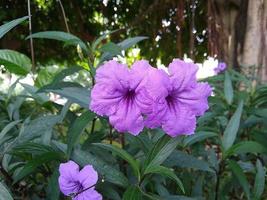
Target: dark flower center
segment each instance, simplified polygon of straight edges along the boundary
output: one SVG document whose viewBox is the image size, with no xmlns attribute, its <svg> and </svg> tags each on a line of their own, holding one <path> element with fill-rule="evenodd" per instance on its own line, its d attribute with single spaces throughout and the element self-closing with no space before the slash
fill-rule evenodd
<svg viewBox="0 0 267 200">
<path fill-rule="evenodd" d="M 133 90 L 128 90 L 125 94 L 125 96 L 124 97 L 127 102 L 132 102 L 134 100 L 135 96 L 135 91 Z"/>
<path fill-rule="evenodd" d="M 167 103 L 167 104 L 169 108 L 175 110 L 175 97 L 171 94 L 170 94 L 165 98 Z"/>
</svg>

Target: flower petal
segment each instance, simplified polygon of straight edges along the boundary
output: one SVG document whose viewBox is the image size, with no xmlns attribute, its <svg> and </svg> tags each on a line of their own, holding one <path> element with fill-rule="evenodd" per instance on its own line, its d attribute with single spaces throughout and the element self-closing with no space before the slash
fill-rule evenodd
<svg viewBox="0 0 267 200">
<path fill-rule="evenodd" d="M 72 199 L 74 200 L 102 200 L 102 195 L 99 193 L 93 188 L 89 189 L 76 196 L 76 197 Z"/>
<path fill-rule="evenodd" d="M 162 128 L 166 133 L 172 137 L 175 137 L 179 135 L 189 135 L 193 134 L 196 127 L 196 117 L 186 109 L 182 108 L 180 108 L 179 111 L 179 113 L 168 112 L 168 115 L 167 113 L 166 118 L 163 123 Z"/>
<path fill-rule="evenodd" d="M 76 163 L 72 161 L 67 161 L 69 162 L 60 164 L 59 170 L 60 174 L 59 179 L 59 185 L 60 189 L 65 195 L 69 195 L 70 194 L 78 191 L 79 187 L 79 185 L 77 181 L 77 176 L 79 173 L 79 167 Z"/>
<path fill-rule="evenodd" d="M 114 89 L 112 90 L 105 85 L 103 84 L 96 84 L 92 90 L 91 93 L 91 98 L 90 109 L 94 111 L 96 113 L 102 116 L 105 115 L 109 116 L 110 115 L 117 111 L 117 105 L 123 96 L 123 94 L 119 91 Z"/>
<path fill-rule="evenodd" d="M 180 104 L 181 103 L 187 106 L 193 113 L 194 114 L 198 116 L 203 115 L 205 111 L 209 108 L 208 105 L 208 98 L 211 94 L 212 90 L 208 83 L 197 83 L 197 85 L 188 90 L 185 90 L 177 94 Z"/>
<path fill-rule="evenodd" d="M 149 71 L 146 85 L 146 89 L 148 94 L 153 100 L 157 101 L 161 99 L 166 97 L 171 89 L 171 83 L 167 73 L 162 70 L 154 69 Z"/>
<path fill-rule="evenodd" d="M 118 105 L 118 109 L 116 113 L 110 116 L 109 120 L 110 122 L 114 127 L 114 128 L 120 132 L 128 132 L 134 135 L 138 135 L 142 130 L 144 126 L 143 118 L 141 114 L 140 108 L 137 105 L 133 100 L 130 101 L 126 99 L 122 99 Z"/>
<path fill-rule="evenodd" d="M 132 65 L 130 73 L 131 73 L 131 79 L 130 83 L 131 85 L 131 89 L 135 89 L 133 90 L 138 91 L 138 89 L 143 87 L 146 81 L 147 74 L 148 74 L 150 70 L 153 70 L 152 66 L 150 65 L 148 61 L 144 60 L 139 60 L 141 61 L 137 61 Z"/>
<path fill-rule="evenodd" d="M 172 85 L 174 89 L 179 89 L 179 91 L 181 91 L 194 85 L 197 83 L 196 80 L 196 74 L 198 70 L 198 66 L 193 63 L 188 63 L 183 61 L 179 59 L 174 59 L 169 65 L 169 71 L 171 82 Z"/>
<path fill-rule="evenodd" d="M 114 60 L 113 60 L 106 62 L 106 63 L 98 68 L 96 72 L 95 81 L 96 79 L 96 84 L 103 84 L 109 87 L 116 89 L 121 89 L 123 90 L 125 83 L 127 87 L 128 85 L 129 87 L 129 72 L 130 74 L 128 67 L 125 65 L 121 64 Z"/>
<path fill-rule="evenodd" d="M 87 165 L 79 172 L 78 177 L 78 179 L 80 183 L 83 187 L 84 189 L 92 186 L 96 184 L 98 180 L 98 175 L 96 171 L 94 169 L 92 165 Z"/>
<path fill-rule="evenodd" d="M 103 65 L 97 69 L 96 76 L 96 85 L 92 88 L 91 96 L 90 109 L 100 115 L 106 115 L 108 116 L 114 113 L 117 109 L 117 105 L 123 96 L 125 92 L 130 86 L 130 74 L 129 70 L 126 66 L 119 63 L 113 60 L 108 62 Z"/>
</svg>

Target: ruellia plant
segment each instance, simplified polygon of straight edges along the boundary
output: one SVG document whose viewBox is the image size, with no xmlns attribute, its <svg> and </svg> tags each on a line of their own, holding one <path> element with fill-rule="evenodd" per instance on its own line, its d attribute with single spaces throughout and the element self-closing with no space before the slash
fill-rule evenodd
<svg viewBox="0 0 267 200">
<path fill-rule="evenodd" d="M 265 188 L 267 141 L 267 86 L 258 84 L 240 72 L 235 71 L 223 63 L 218 66 L 215 76 L 202 80 L 197 80 L 196 75 L 198 68 L 194 63 L 175 59 L 168 65 L 167 70 L 158 69 L 145 60 L 138 60 L 132 63 L 124 64 L 119 61 L 118 56 L 146 38 L 142 36 L 125 39 L 119 42 L 111 42 L 109 36 L 117 31 L 107 32 L 92 42 L 87 42 L 69 33 L 57 31 L 45 31 L 29 35 L 26 39 L 42 40 L 49 39 L 63 42 L 65 50 L 76 50 L 77 54 L 72 63 L 65 63 L 60 67 L 53 71 L 40 65 L 36 69 L 32 69 L 31 59 L 19 52 L 5 49 L 0 49 L 0 61 L 2 73 L 17 77 L 16 81 L 0 92 L 0 200 L 19 199 L 50 199 L 99 200 L 103 199 L 120 200 L 150 200 L 249 199 L 267 199 Z M 0 39 L 12 28 L 26 21 L 28 17 L 23 17 L 0 26 Z M 25 76 L 33 76 L 33 85 L 22 81 Z"/>
</svg>

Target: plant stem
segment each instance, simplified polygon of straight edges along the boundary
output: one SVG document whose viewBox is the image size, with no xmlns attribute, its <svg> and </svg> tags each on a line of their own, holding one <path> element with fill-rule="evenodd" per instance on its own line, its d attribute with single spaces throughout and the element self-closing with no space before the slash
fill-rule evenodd
<svg viewBox="0 0 267 200">
<path fill-rule="evenodd" d="M 215 194 L 215 200 L 218 200 L 219 199 L 219 195 L 220 179 L 223 172 L 224 165 L 223 160 L 219 163 L 219 168 L 217 172 L 216 173 L 216 179 Z"/>
<path fill-rule="evenodd" d="M 66 16 L 64 8 L 62 3 L 61 0 L 56 0 L 58 1 L 61 8 L 63 17 L 67 32 L 70 33 L 70 31 L 68 25 Z"/>
<path fill-rule="evenodd" d="M 113 142 L 112 129 L 113 129 L 111 125 L 110 124 L 109 135 L 109 141 L 111 145 Z"/>
<path fill-rule="evenodd" d="M 30 48 L 31 52 L 32 66 L 32 70 L 34 73 L 35 69 L 35 59 L 34 52 L 33 39 L 34 38 L 30 37 Z M 30 0 L 28 0 L 28 9 L 29 25 L 29 34 L 32 35 L 32 26 L 31 15 Z"/>
<path fill-rule="evenodd" d="M 91 129 L 90 134 L 93 134 L 95 127 L 95 123 L 97 119 L 96 117 L 95 117 L 92 122 L 92 126 Z"/>
</svg>

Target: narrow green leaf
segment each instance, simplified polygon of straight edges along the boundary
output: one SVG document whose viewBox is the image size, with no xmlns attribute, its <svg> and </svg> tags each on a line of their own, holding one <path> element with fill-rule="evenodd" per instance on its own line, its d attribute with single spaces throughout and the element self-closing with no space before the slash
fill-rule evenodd
<svg viewBox="0 0 267 200">
<path fill-rule="evenodd" d="M 86 127 L 87 127 L 88 123 L 94 119 L 95 115 L 95 114 L 89 111 L 87 111 L 83 113 L 78 117 L 75 120 L 72 124 L 68 131 L 68 136 L 67 145 L 68 143 L 67 155 L 70 156 L 73 148 L 78 141 L 78 140 L 80 136 L 83 132 Z"/>
<path fill-rule="evenodd" d="M 58 200 L 60 195 L 59 185 L 58 183 L 59 171 L 56 169 L 53 173 L 48 182 L 47 191 L 47 196 L 46 200 Z"/>
<path fill-rule="evenodd" d="M 229 105 L 231 105 L 233 101 L 234 92 L 233 90 L 232 81 L 230 75 L 228 71 L 225 71 L 224 89 L 224 92 L 226 100 Z"/>
<path fill-rule="evenodd" d="M 224 150 L 228 150 L 233 144 L 236 138 L 237 133 L 239 128 L 240 122 L 241 117 L 243 109 L 243 101 L 241 101 L 238 106 L 235 112 L 228 123 L 223 135 L 222 140 L 222 144 L 224 148 Z"/>
<path fill-rule="evenodd" d="M 264 167 L 259 159 L 258 161 L 257 159 L 256 167 L 257 171 L 255 179 L 254 187 L 253 191 L 255 199 L 261 199 L 261 197 L 264 191 L 265 185 L 265 177 L 266 173 Z"/>
<path fill-rule="evenodd" d="M 129 185 L 128 180 L 124 175 L 124 174 L 112 166 L 109 165 L 101 159 L 101 158 L 94 155 L 89 152 L 86 152 L 81 150 L 75 149 L 72 154 L 71 159 L 73 160 L 82 166 L 89 164 L 93 165 L 94 167 L 98 172 L 100 174 L 104 177 L 104 180 L 120 186 L 125 188 Z"/>
<path fill-rule="evenodd" d="M 65 69 L 64 69 L 55 75 L 51 84 L 54 85 L 55 85 L 63 81 L 63 79 L 67 76 L 72 75 L 77 72 L 78 72 L 83 69 L 82 67 L 78 66 L 71 66 L 73 67 L 68 67 Z"/>
<path fill-rule="evenodd" d="M 97 143 L 93 144 L 101 148 L 111 151 L 115 154 L 117 155 L 129 163 L 132 168 L 135 175 L 138 179 L 139 180 L 140 180 L 140 176 L 139 163 L 128 153 L 124 150 L 115 146 L 107 144 Z"/>
<path fill-rule="evenodd" d="M 186 136 L 185 137 L 183 141 L 184 146 L 189 146 L 198 142 L 205 140 L 205 139 L 218 136 L 218 134 L 213 132 L 203 131 L 199 131 L 201 132 L 196 132 L 196 133 L 192 135 Z"/>
<path fill-rule="evenodd" d="M 56 115 L 50 115 L 46 116 L 43 116 L 35 119 L 29 122 L 25 121 L 21 129 L 18 137 L 18 141 L 21 143 L 28 141 L 41 136 L 44 132 L 48 130 L 53 128 L 55 124 L 56 124 L 61 121 L 61 117 Z"/>
<path fill-rule="evenodd" d="M 262 145 L 256 142 L 252 141 L 242 141 L 244 142 L 240 142 L 234 145 L 229 149 L 225 152 L 225 157 L 228 157 L 235 154 L 253 153 L 262 153 L 267 152 L 267 149 Z"/>
<path fill-rule="evenodd" d="M 45 86 L 41 88 L 38 92 L 52 92 L 57 94 L 61 96 L 66 98 L 74 103 L 76 103 L 82 107 L 88 109 L 89 105 L 90 97 L 90 91 L 86 88 L 83 87 L 78 84 L 69 82 L 60 82 L 55 85 L 51 84 Z"/>
<path fill-rule="evenodd" d="M 151 167 L 147 170 L 146 170 L 145 174 L 154 173 L 159 174 L 163 176 L 165 176 L 174 180 L 182 191 L 184 194 L 185 192 L 185 190 L 183 185 L 181 181 L 176 175 L 172 169 L 162 166 L 153 166 Z"/>
<path fill-rule="evenodd" d="M 27 19 L 28 19 L 28 16 L 24 16 L 24 17 L 19 18 L 6 23 L 0 26 L 0 39 L 8 32 L 13 28 Z"/>
<path fill-rule="evenodd" d="M 13 200 L 13 198 L 11 194 L 7 189 L 1 181 L 0 184 L 0 200 Z"/>
<path fill-rule="evenodd" d="M 130 188 L 129 186 L 123 195 L 123 200 L 142 200 L 142 194 L 140 190 L 137 186 L 130 186 Z"/>
<path fill-rule="evenodd" d="M 43 104 L 49 101 L 49 98 L 46 94 L 42 93 L 35 93 L 39 90 L 36 87 L 28 84 L 20 83 L 24 88 L 27 93 L 29 93 L 30 97 L 31 97 L 36 100 L 39 104 Z"/>
<path fill-rule="evenodd" d="M 50 152 L 55 152 L 53 148 L 47 145 L 40 144 L 38 143 L 31 142 L 27 142 L 25 143 L 19 144 L 14 147 L 11 152 L 13 154 L 23 154 L 27 153 L 35 155 L 39 155 Z"/>
<path fill-rule="evenodd" d="M 31 69 L 32 64 L 30 59 L 25 55 L 16 51 L 12 50 L 11 50 L 4 49 L 0 50 L 0 64 L 4 65 L 7 70 L 18 75 L 25 75 L 29 73 Z"/>
<path fill-rule="evenodd" d="M 60 160 L 62 155 L 57 152 L 48 152 L 40 155 L 39 155 L 31 160 L 27 163 L 25 165 L 19 173 L 14 176 L 14 183 L 15 183 L 19 181 L 32 173 L 40 166 L 51 161 L 56 160 Z"/>
<path fill-rule="evenodd" d="M 81 39 L 76 36 L 69 33 L 58 31 L 43 31 L 45 32 L 40 32 L 30 35 L 25 39 L 34 38 L 51 39 L 65 42 L 66 44 L 67 42 L 69 46 L 71 44 L 77 46 L 79 44 L 82 49 L 86 52 L 88 52 L 88 49 L 86 45 Z"/>
<path fill-rule="evenodd" d="M 92 51 L 95 51 L 96 47 L 105 39 L 106 39 L 108 35 L 112 35 L 111 34 L 116 32 L 122 29 L 118 29 L 116 30 L 115 30 L 105 33 L 99 37 L 93 42 L 92 47 Z"/>
<path fill-rule="evenodd" d="M 177 150 L 175 150 L 163 164 L 169 167 L 173 167 L 188 168 L 205 171 L 212 172 L 214 172 L 210 167 L 208 162 L 199 159 L 193 156 L 181 151 Z"/>
<path fill-rule="evenodd" d="M 149 168 L 155 166 L 159 165 L 164 162 L 173 151 L 174 151 L 178 144 L 180 140 L 180 138 L 179 137 L 173 138 L 168 137 L 170 136 L 165 135 L 158 140 L 158 141 L 150 151 L 144 164 L 144 173 L 146 173 L 146 171 L 149 171 Z"/>
<path fill-rule="evenodd" d="M 122 50 L 118 45 L 112 42 L 109 42 L 105 44 L 100 48 L 100 51 L 109 53 L 113 56 L 120 55 Z"/>
<path fill-rule="evenodd" d="M 251 198 L 249 184 L 245 175 L 243 172 L 243 171 L 239 165 L 234 161 L 230 160 L 229 163 L 229 165 L 233 173 L 236 177 L 239 182 L 239 183 L 242 187 L 248 199 L 250 199 Z"/>
<path fill-rule="evenodd" d="M 139 37 L 128 38 L 117 44 L 123 49 L 121 50 L 127 50 L 127 49 L 141 41 L 142 41 L 148 38 L 149 37 L 141 36 L 137 36 Z"/>
<path fill-rule="evenodd" d="M 22 121 L 20 120 L 15 120 L 17 121 L 13 121 L 8 124 L 4 127 L 0 133 L 0 142 L 8 132 L 19 123 Z"/>
</svg>

